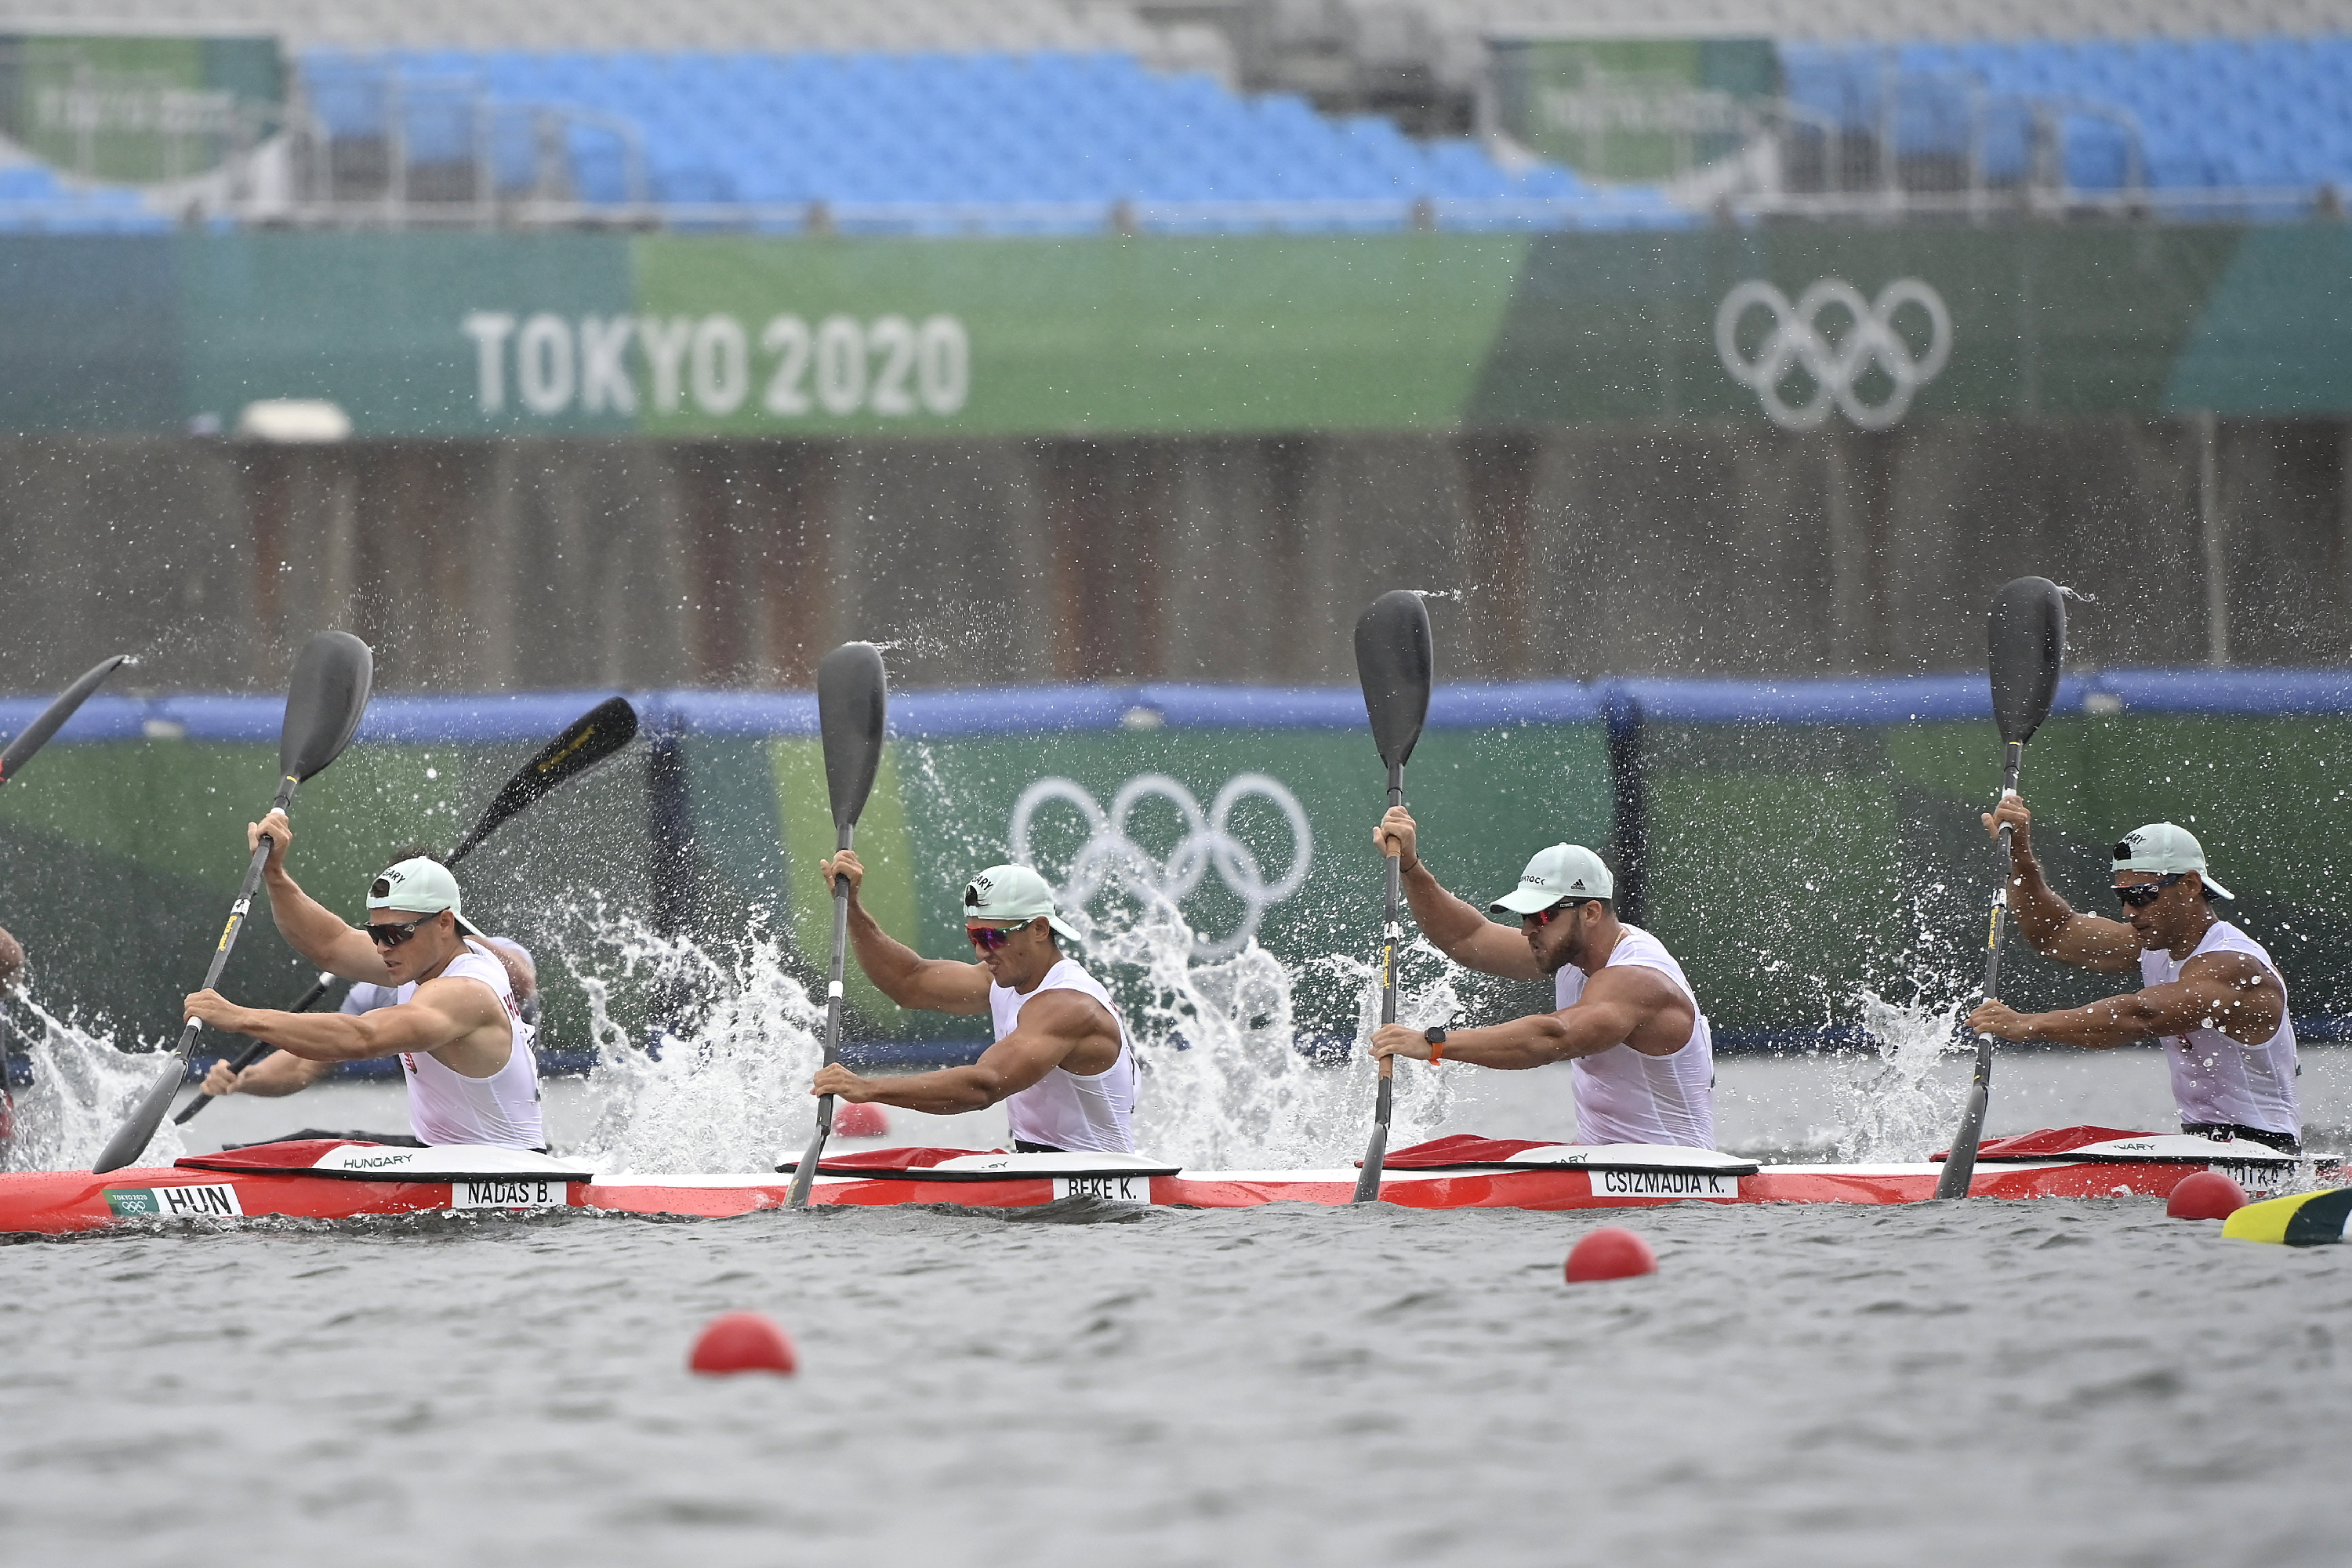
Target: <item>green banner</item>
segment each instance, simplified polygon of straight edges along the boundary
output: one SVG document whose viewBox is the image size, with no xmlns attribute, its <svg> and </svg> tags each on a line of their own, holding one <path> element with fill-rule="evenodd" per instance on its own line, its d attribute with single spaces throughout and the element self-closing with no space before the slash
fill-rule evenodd
<svg viewBox="0 0 2352 1568">
<path fill-rule="evenodd" d="M 0 37 L 0 131 L 56 167 L 84 179 L 116 184 L 163 184 L 203 174 L 277 129 L 284 95 L 284 66 L 275 37 L 166 38 L 90 36 Z"/>
<path fill-rule="evenodd" d="M 1499 40 L 1489 42 L 1499 128 L 1521 145 L 1597 180 L 1652 182 L 1674 178 L 1742 150 L 1753 132 L 1750 110 L 1772 98 L 1780 89 L 1778 50 L 1770 38 L 1687 39 Z"/>
<path fill-rule="evenodd" d="M 1459 429 L 1696 420 L 1873 429 L 1948 416 L 2028 422 L 2083 416 L 2300 416 L 2352 412 L 2352 226 L 2031 226 L 1854 230 L 1811 226 L 1652 233 L 909 240 L 465 234 L 274 234 L 0 240 L 0 297 L 16 322 L 0 418 L 16 430 L 226 427 L 257 398 L 322 398 L 341 404 L 362 436 L 639 433 L 681 436 L 1043 437 Z"/>
</svg>

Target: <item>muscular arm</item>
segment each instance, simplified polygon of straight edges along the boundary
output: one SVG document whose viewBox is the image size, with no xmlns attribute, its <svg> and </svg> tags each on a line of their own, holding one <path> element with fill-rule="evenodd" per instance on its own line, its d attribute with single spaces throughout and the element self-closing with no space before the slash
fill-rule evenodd
<svg viewBox="0 0 2352 1568">
<path fill-rule="evenodd" d="M 1448 957 L 1468 968 L 1506 978 L 1533 981 L 1547 978 L 1520 928 L 1496 922 L 1441 885 L 1423 862 L 1414 861 L 1403 876 L 1403 884 L 1415 922 L 1425 936 Z"/>
<path fill-rule="evenodd" d="M 1660 1043 L 1644 1054 L 1669 1055 L 1687 1043 L 1694 1022 L 1689 1005 L 1666 978 L 1655 971 L 1624 964 L 1605 969 L 1589 980 L 1584 994 L 1573 1006 L 1554 1013 L 1536 1015 L 1495 1026 L 1450 1032 L 1444 1046 L 1444 1058 L 1507 1070 L 1526 1069 L 1594 1054 L 1625 1043 L 1643 1050 L 1649 1042 L 1635 1045 L 1636 1036 L 1655 1037 Z M 1374 1054 L 1427 1059 L 1432 1049 L 1418 1029 L 1389 1025 L 1375 1035 Z"/>
<path fill-rule="evenodd" d="M 977 1014 L 986 1009 L 991 981 L 987 970 L 980 964 L 926 959 L 883 931 L 853 896 L 849 910 L 848 931 L 860 968 L 883 994 L 898 1005 L 957 1015 Z"/>
<path fill-rule="evenodd" d="M 894 1078 L 866 1079 L 835 1065 L 819 1073 L 812 1093 L 834 1093 L 849 1101 L 880 1103 L 936 1115 L 950 1115 L 982 1110 L 1035 1084 L 1089 1041 L 1108 1032 L 1116 1037 L 1117 1026 L 1098 1002 L 1075 991 L 1054 991 L 1034 996 L 1023 1006 L 1017 1029 L 989 1047 L 971 1066 Z"/>
<path fill-rule="evenodd" d="M 1414 920 L 1423 933 L 1448 957 L 1468 968 L 1507 978 L 1538 981 L 1545 977 L 1519 927 L 1501 925 L 1444 887 L 1417 855 L 1417 825 L 1403 806 L 1391 807 L 1375 828 L 1375 843 L 1384 856 L 1394 855 L 1402 860 L 1402 883 Z"/>
<path fill-rule="evenodd" d="M 372 940 L 306 894 L 288 874 L 284 866 L 292 831 L 283 813 L 273 811 L 260 823 L 248 825 L 248 848 L 255 847 L 264 832 L 273 839 L 264 881 L 274 923 L 289 943 L 312 965 L 350 980 L 383 984 L 391 979 Z"/>
<path fill-rule="evenodd" d="M 899 1006 L 961 1015 L 975 1014 L 986 1010 L 992 980 L 985 967 L 976 963 L 928 960 L 885 931 L 863 907 L 860 895 L 865 869 L 853 852 L 845 850 L 819 864 L 819 871 L 829 892 L 837 872 L 851 881 L 847 917 L 848 934 L 861 970 L 882 993 Z"/>
<path fill-rule="evenodd" d="M 2284 1016 L 2284 994 L 2272 973 L 2247 954 L 2223 952 L 2201 955 L 2184 965 L 2179 981 L 2099 1001 L 2084 1007 L 2022 1016 L 1997 1002 L 1983 1005 L 1970 1019 L 1972 1025 L 2002 1039 L 2064 1044 L 2088 1048 L 2107 1048 L 2210 1026 L 2245 1045 L 2262 1042 L 2276 1032 Z"/>
<path fill-rule="evenodd" d="M 1995 833 L 2004 822 L 2012 826 L 2010 904 L 2019 929 L 2037 952 L 2061 963 L 2098 973 L 2127 973 L 2137 966 L 2139 941 L 2127 922 L 2078 913 L 2048 885 L 2030 841 L 2031 817 L 2021 800 L 2011 795 L 1982 820 Z"/>
<path fill-rule="evenodd" d="M 313 1062 L 331 1063 L 441 1050 L 494 1021 L 504 1026 L 505 1016 L 495 994 L 481 982 L 444 977 L 421 984 L 409 1003 L 358 1015 L 297 1013 L 238 1007 L 212 991 L 199 992 L 187 998 L 186 1012 L 215 1028 L 263 1040 L 289 1055 Z"/>
</svg>

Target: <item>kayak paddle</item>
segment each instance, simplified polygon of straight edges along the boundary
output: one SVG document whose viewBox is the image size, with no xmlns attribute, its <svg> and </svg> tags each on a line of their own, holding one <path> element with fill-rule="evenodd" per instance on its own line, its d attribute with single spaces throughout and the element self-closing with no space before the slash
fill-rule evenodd
<svg viewBox="0 0 2352 1568">
<path fill-rule="evenodd" d="M 624 699 L 615 696 L 582 716 L 539 752 L 499 791 L 477 824 L 448 855 L 443 864 L 452 867 L 506 822 L 560 786 L 577 778 L 626 745 L 638 731 L 635 710 Z M 319 1003 L 336 977 L 322 973 L 314 985 L 285 1011 L 303 1013 Z M 262 1041 L 254 1041 L 230 1062 L 231 1073 L 241 1072 L 276 1048 Z M 217 1097 L 201 1093 L 173 1117 L 174 1125 L 184 1125 Z"/>
<path fill-rule="evenodd" d="M 0 752 L 0 784 L 14 777 L 29 760 L 118 668 L 130 661 L 129 656 L 115 656 L 90 668 L 64 691 Z"/>
<path fill-rule="evenodd" d="M 1996 595 L 1989 620 L 1989 672 L 1996 724 L 2004 745 L 2003 795 L 2016 792 L 2024 746 L 2048 715 L 2059 683 L 2064 651 L 2065 616 L 2063 590 L 2047 579 L 2032 575 L 2010 581 Z M 1958 1131 L 1947 1156 L 1935 1194 L 1937 1199 L 1968 1197 L 1988 1107 L 1993 1037 L 1979 1034 L 1970 1089 Z M 1998 837 L 1999 873 L 1990 915 L 1983 989 L 1986 1001 L 1998 998 L 2000 952 L 2010 903 L 2011 826 L 2004 823 Z"/>
<path fill-rule="evenodd" d="M 289 691 L 281 733 L 280 781 L 270 809 L 289 810 L 299 784 L 323 770 L 348 746 L 364 713 L 372 687 L 373 656 L 366 644 L 346 632 L 321 632 L 312 638 L 299 656 Z M 123 1167 L 142 1154 L 159 1129 L 185 1075 L 189 1055 L 203 1025 L 194 1018 L 187 1020 L 179 1044 L 130 1118 L 110 1139 L 91 1169 L 97 1174 Z M 208 968 L 203 989 L 215 987 L 244 925 L 272 845 L 267 834 L 257 844 Z"/>
<path fill-rule="evenodd" d="M 830 804 L 836 828 L 836 852 L 853 848 L 856 823 L 872 787 L 878 765 L 887 714 L 887 678 L 879 651 L 872 645 L 857 641 L 838 647 L 820 663 L 817 680 L 819 717 Z M 836 1062 L 844 993 L 849 880 L 845 877 L 834 879 L 834 915 L 823 1063 L 829 1066 Z M 804 1208 L 832 1127 L 835 1097 L 819 1096 L 815 1131 L 794 1173 L 787 1207 Z"/>
<path fill-rule="evenodd" d="M 1399 590 L 1382 595 L 1361 615 L 1355 628 L 1355 652 L 1363 695 L 1376 746 L 1387 769 L 1387 800 L 1391 807 L 1402 805 L 1403 770 L 1425 721 L 1433 679 L 1433 640 L 1425 605 L 1418 594 Z M 1381 1022 L 1384 1026 L 1397 1021 L 1397 952 L 1402 941 L 1401 858 L 1392 854 L 1385 858 L 1386 913 L 1382 937 Z M 1380 1066 L 1374 1123 L 1351 1202 L 1363 1203 L 1378 1199 L 1391 1113 L 1393 1058 L 1382 1058 Z"/>
</svg>

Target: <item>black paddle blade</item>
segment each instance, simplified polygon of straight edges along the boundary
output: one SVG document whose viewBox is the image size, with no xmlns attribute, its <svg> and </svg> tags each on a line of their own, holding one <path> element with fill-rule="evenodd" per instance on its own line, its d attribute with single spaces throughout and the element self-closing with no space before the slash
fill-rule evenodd
<svg viewBox="0 0 2352 1568">
<path fill-rule="evenodd" d="M 38 751 L 106 679 L 127 660 L 128 656 L 115 656 L 92 668 L 63 692 L 0 752 L 0 784 L 15 776 L 34 753 Z"/>
<path fill-rule="evenodd" d="M 638 731 L 638 717 L 627 700 L 615 696 L 583 715 L 530 761 L 495 796 L 476 826 L 452 851 L 447 863 L 455 864 L 505 822 L 556 789 L 584 773 L 627 745 Z"/>
<path fill-rule="evenodd" d="M 1425 721 L 1433 680 L 1433 640 L 1425 605 L 1418 594 L 1399 590 L 1383 595 L 1361 615 L 1355 628 L 1356 661 L 1371 730 L 1381 756 L 1391 768 L 1402 766 L 1409 759 Z"/>
<path fill-rule="evenodd" d="M 333 762 L 350 742 L 364 713 L 372 689 L 373 656 L 367 645 L 347 632 L 321 632 L 312 638 L 299 656 L 289 690 L 281 737 L 280 775 L 305 782 Z"/>
<path fill-rule="evenodd" d="M 1996 721 L 2004 744 L 2024 744 L 2050 713 L 2063 662 L 2066 619 L 2063 590 L 2044 577 L 2030 576 L 2009 581 L 1995 595 L 1988 624 L 1989 670 Z"/>
<path fill-rule="evenodd" d="M 863 810 L 878 767 L 887 715 L 887 677 L 879 651 L 869 643 L 852 642 L 835 648 L 821 661 L 817 678 L 819 718 L 831 807 L 837 832 L 854 826 Z"/>
</svg>

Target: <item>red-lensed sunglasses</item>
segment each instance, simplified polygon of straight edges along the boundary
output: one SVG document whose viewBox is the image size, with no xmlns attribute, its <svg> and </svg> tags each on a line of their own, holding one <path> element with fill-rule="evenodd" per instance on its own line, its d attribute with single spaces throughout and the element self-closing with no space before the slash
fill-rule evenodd
<svg viewBox="0 0 2352 1568">
<path fill-rule="evenodd" d="M 1574 900 L 1564 900 L 1551 906 L 1522 916 L 1523 924 L 1531 922 L 1539 929 L 1546 926 L 1568 909 Z"/>
<path fill-rule="evenodd" d="M 971 942 L 982 952 L 992 952 L 1003 947 L 1021 928 L 1007 930 L 980 926 L 967 926 L 966 934 Z"/>
</svg>

